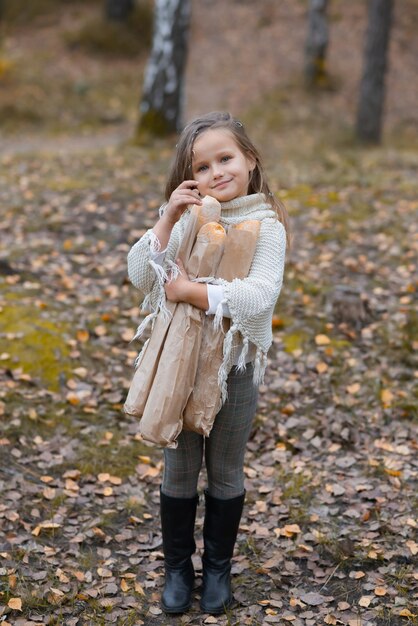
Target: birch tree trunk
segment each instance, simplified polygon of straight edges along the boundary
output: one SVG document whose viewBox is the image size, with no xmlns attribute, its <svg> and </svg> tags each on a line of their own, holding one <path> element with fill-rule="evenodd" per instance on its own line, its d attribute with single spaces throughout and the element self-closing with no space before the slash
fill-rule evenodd
<svg viewBox="0 0 418 626">
<path fill-rule="evenodd" d="M 138 128 L 139 135 L 144 133 L 154 135 L 163 136 L 182 129 L 182 122 L 184 101 L 184 73 L 186 64 L 191 10 L 191 0 L 156 0 L 155 5 L 154 31 L 152 49 L 145 73 Z"/>
<path fill-rule="evenodd" d="M 329 41 L 329 31 L 327 15 L 328 0 L 310 0 L 309 4 L 308 21 L 308 33 L 305 48 L 305 77 L 307 85 L 311 87 L 322 85 L 327 76 L 326 67 L 326 53 Z"/>
<path fill-rule="evenodd" d="M 393 0 L 369 0 L 369 11 L 364 54 L 363 69 L 358 106 L 356 131 L 359 139 L 364 142 L 371 143 L 379 143 L 381 138 L 385 89 L 384 81 L 387 68 L 387 61 L 390 31 L 392 20 Z"/>
</svg>

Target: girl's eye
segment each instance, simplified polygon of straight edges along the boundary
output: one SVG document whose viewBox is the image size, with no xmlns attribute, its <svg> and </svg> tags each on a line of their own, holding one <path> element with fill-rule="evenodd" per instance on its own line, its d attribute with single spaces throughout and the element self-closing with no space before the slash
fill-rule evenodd
<svg viewBox="0 0 418 626">
<path fill-rule="evenodd" d="M 206 170 L 207 168 L 207 166 L 206 165 L 202 165 L 198 167 L 197 172 L 202 172 Z"/>
<path fill-rule="evenodd" d="M 223 156 L 221 160 L 223 162 L 225 162 L 231 159 L 231 157 L 229 156 Z"/>
</svg>

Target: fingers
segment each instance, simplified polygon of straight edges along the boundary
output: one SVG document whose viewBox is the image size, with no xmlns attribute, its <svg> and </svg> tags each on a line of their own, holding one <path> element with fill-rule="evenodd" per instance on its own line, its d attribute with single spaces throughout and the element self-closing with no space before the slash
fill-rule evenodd
<svg viewBox="0 0 418 626">
<path fill-rule="evenodd" d="M 171 196 L 173 200 L 179 200 L 183 203 L 191 204 L 195 204 L 202 205 L 198 189 L 198 185 L 197 181 L 193 180 L 186 180 L 181 183 L 173 192 Z"/>
<path fill-rule="evenodd" d="M 183 263 L 181 259 L 177 257 L 176 262 L 179 268 L 181 274 L 183 275 L 185 272 L 185 268 Z"/>
<path fill-rule="evenodd" d="M 192 190 L 198 190 L 198 181 L 194 180 L 185 180 L 179 185 L 178 189 L 181 188 L 188 188 Z"/>
<path fill-rule="evenodd" d="M 199 184 L 194 180 L 186 180 L 181 183 L 172 193 L 167 204 L 165 211 L 165 219 L 170 221 L 173 224 L 177 222 L 188 207 L 190 205 L 202 205 L 197 185 Z"/>
</svg>

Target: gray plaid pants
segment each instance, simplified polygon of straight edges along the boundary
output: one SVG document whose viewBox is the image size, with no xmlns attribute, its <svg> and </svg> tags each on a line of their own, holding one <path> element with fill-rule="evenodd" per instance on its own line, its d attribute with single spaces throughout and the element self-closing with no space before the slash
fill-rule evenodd
<svg viewBox="0 0 418 626">
<path fill-rule="evenodd" d="M 166 495 L 173 497 L 190 498 L 196 495 L 200 471 L 202 466 L 204 452 L 209 494 L 220 499 L 231 499 L 244 493 L 244 474 L 243 470 L 245 450 L 250 434 L 253 420 L 257 408 L 258 389 L 253 383 L 253 364 L 248 363 L 245 372 L 238 372 L 234 366 L 228 377 L 228 398 L 217 415 L 211 432 L 208 438 L 191 431 L 182 431 L 179 436 L 177 449 L 164 449 L 164 470 L 162 486 L 162 492 Z"/>
</svg>

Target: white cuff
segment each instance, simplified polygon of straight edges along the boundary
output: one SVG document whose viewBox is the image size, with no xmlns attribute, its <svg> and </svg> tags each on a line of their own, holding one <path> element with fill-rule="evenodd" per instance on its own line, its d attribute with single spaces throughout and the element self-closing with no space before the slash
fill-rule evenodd
<svg viewBox="0 0 418 626">
<path fill-rule="evenodd" d="M 150 250 L 150 259 L 155 263 L 162 266 L 163 265 L 164 257 L 165 259 L 166 250 L 158 252 L 153 252 L 155 251 Z"/>
<path fill-rule="evenodd" d="M 222 302 L 222 311 L 223 317 L 231 317 L 230 311 L 227 303 L 221 301 L 224 299 L 224 290 L 222 285 L 214 285 L 207 283 L 207 291 L 209 306 L 208 310 L 206 312 L 207 315 L 215 315 L 219 304 Z"/>
</svg>

